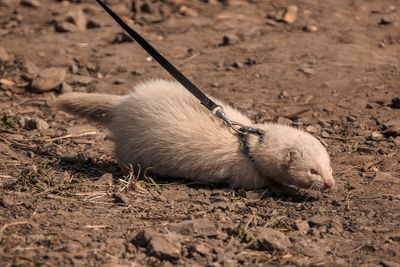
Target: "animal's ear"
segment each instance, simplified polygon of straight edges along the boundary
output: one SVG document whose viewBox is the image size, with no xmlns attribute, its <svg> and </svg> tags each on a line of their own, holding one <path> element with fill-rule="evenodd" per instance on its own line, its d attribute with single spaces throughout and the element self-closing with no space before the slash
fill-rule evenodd
<svg viewBox="0 0 400 267">
<path fill-rule="evenodd" d="M 285 159 L 288 164 L 290 164 L 298 160 L 301 156 L 300 152 L 296 150 L 292 150 L 288 152 L 287 152 L 285 156 Z"/>
</svg>

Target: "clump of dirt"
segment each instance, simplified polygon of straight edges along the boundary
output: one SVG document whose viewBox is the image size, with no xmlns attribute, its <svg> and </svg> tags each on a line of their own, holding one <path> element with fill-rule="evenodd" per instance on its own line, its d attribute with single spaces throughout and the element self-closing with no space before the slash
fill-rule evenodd
<svg viewBox="0 0 400 267">
<path fill-rule="evenodd" d="M 73 265 L 230 266 L 244 265 L 345 266 L 373 265 L 396 266 L 400 263 L 400 166 L 400 112 L 398 105 L 400 94 L 400 7 L 398 1 L 297 1 L 273 0 L 259 1 L 219 0 L 197 1 L 107 1 L 110 6 L 158 48 L 201 88 L 212 95 L 231 104 L 258 122 L 273 121 L 299 127 L 319 137 L 331 154 L 337 186 L 335 191 L 322 193 L 312 192 L 277 193 L 269 190 L 252 191 L 234 190 L 218 185 L 205 185 L 179 180 L 162 180 L 152 176 L 139 179 L 138 168 L 124 176 L 113 158 L 113 147 L 106 131 L 50 108 L 47 103 L 57 95 L 72 91 L 85 92 L 127 93 L 133 85 L 151 78 L 171 78 L 139 46 L 132 42 L 94 1 L 74 1 L 0 0 L 0 261 L 4 266 L 35 265 L 69 266 Z"/>
</svg>

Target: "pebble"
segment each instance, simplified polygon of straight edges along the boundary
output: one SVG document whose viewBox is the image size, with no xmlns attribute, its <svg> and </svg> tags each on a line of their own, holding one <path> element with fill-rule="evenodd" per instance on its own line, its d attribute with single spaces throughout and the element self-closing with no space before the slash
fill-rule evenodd
<svg viewBox="0 0 400 267">
<path fill-rule="evenodd" d="M 254 237 L 257 241 L 258 246 L 263 250 L 269 250 L 276 251 L 280 253 L 286 253 L 289 249 L 291 245 L 291 243 L 288 237 L 284 234 L 279 231 L 272 229 L 273 228 L 256 227 L 256 229 L 254 233 Z"/>
<path fill-rule="evenodd" d="M 398 262 L 391 261 L 387 260 L 382 260 L 378 263 L 383 267 L 400 267 L 400 263 Z"/>
<path fill-rule="evenodd" d="M 391 108 L 396 109 L 400 109 L 400 97 L 396 97 L 392 99 L 391 102 Z"/>
<path fill-rule="evenodd" d="M 87 27 L 89 29 L 99 28 L 103 25 L 100 22 L 94 19 L 89 19 L 87 22 L 86 28 Z"/>
<path fill-rule="evenodd" d="M 298 11 L 298 7 L 295 5 L 290 5 L 288 6 L 287 6 L 283 16 L 282 19 L 282 21 L 287 22 L 285 23 L 291 24 L 295 22 L 297 18 Z"/>
<path fill-rule="evenodd" d="M 40 131 L 45 130 L 49 128 L 49 124 L 45 121 L 39 118 L 33 117 L 21 117 L 19 120 L 19 124 L 22 125 L 20 126 L 26 130 L 34 130 L 36 129 Z"/>
<path fill-rule="evenodd" d="M 194 17 L 198 16 L 197 10 L 196 12 L 195 10 L 184 5 L 182 5 L 179 9 L 180 14 L 186 16 Z"/>
<path fill-rule="evenodd" d="M 0 200 L 0 205 L 4 207 L 4 208 L 8 208 L 14 206 L 15 204 L 16 203 L 7 196 L 3 196 Z"/>
<path fill-rule="evenodd" d="M 113 44 L 119 43 L 117 44 L 128 42 L 133 42 L 133 40 L 129 35 L 124 32 L 120 32 L 116 34 L 112 41 Z"/>
<path fill-rule="evenodd" d="M 41 5 L 40 1 L 36 0 L 21 0 L 20 4 L 23 6 L 35 8 L 39 8 Z"/>
<path fill-rule="evenodd" d="M 175 261 L 179 259 L 181 254 L 181 247 L 180 243 L 166 236 L 154 236 L 150 241 L 147 246 L 147 250 L 148 254 L 157 258 L 161 260 Z"/>
<path fill-rule="evenodd" d="M 303 31 L 311 33 L 318 31 L 318 27 L 312 24 L 308 24 L 303 27 Z"/>
<path fill-rule="evenodd" d="M 67 82 L 73 85 L 82 86 L 86 86 L 94 82 L 96 80 L 90 76 L 72 75 L 68 75 Z"/>
<path fill-rule="evenodd" d="M 24 59 L 22 63 L 22 65 L 21 69 L 24 73 L 25 76 L 31 80 L 38 74 L 40 70 L 39 69 L 34 62 L 31 61 L 27 59 Z"/>
<path fill-rule="evenodd" d="M 58 32 L 63 33 L 70 32 L 74 32 L 79 31 L 79 28 L 75 25 L 73 23 L 62 21 L 58 21 L 60 22 L 56 22 L 55 26 L 55 30 Z"/>
<path fill-rule="evenodd" d="M 210 248 L 202 244 L 191 244 L 188 249 L 191 254 L 195 253 L 194 252 L 198 253 L 203 256 L 208 255 L 210 252 Z"/>
<path fill-rule="evenodd" d="M 238 69 L 243 67 L 243 64 L 241 62 L 237 61 L 235 61 L 232 65 L 233 67 Z"/>
<path fill-rule="evenodd" d="M 228 35 L 224 35 L 222 39 L 222 45 L 227 46 L 227 45 L 231 45 L 235 44 L 239 42 L 239 37 L 237 35 L 233 34 L 226 34 Z"/>
<path fill-rule="evenodd" d="M 208 219 L 195 219 L 191 220 L 188 220 L 177 223 L 175 223 L 169 224 L 168 229 L 171 231 L 179 233 L 184 235 L 205 236 L 217 236 L 218 232 L 213 222 Z"/>
<path fill-rule="evenodd" d="M 292 125 L 293 121 L 292 123 L 292 120 L 282 117 L 279 117 L 277 120 L 277 122 L 278 124 L 287 125 L 289 126 Z"/>
<path fill-rule="evenodd" d="M 35 90 L 41 92 L 46 92 L 55 89 L 61 85 L 64 81 L 66 77 L 67 73 L 65 69 L 52 67 L 53 68 L 48 68 L 41 71 L 37 75 L 32 82 L 31 87 Z"/>
<path fill-rule="evenodd" d="M 295 222 L 295 226 L 298 231 L 303 234 L 306 234 L 310 229 L 310 227 L 307 221 L 303 220 L 296 220 Z"/>
<path fill-rule="evenodd" d="M 302 64 L 299 69 L 299 71 L 300 71 L 308 75 L 316 75 L 316 71 L 307 64 Z"/>
<path fill-rule="evenodd" d="M 314 126 L 310 125 L 306 127 L 306 130 L 307 132 L 315 134 L 319 132 L 319 130 Z"/>
<path fill-rule="evenodd" d="M 0 62 L 6 62 L 10 60 L 10 57 L 6 50 L 2 47 L 0 47 Z"/>
<path fill-rule="evenodd" d="M 375 176 L 373 180 L 374 183 L 392 184 L 399 184 L 400 182 L 400 178 L 394 176 L 387 172 L 376 172 Z"/>
<path fill-rule="evenodd" d="M 87 19 L 82 9 L 75 9 L 77 10 L 70 11 L 66 16 L 65 20 L 68 22 L 75 24 L 79 29 L 83 31 L 86 30 L 87 24 Z"/>
<path fill-rule="evenodd" d="M 311 227 L 316 226 L 326 226 L 330 225 L 331 221 L 331 218 L 327 216 L 324 216 L 317 215 L 310 217 L 308 220 L 308 222 Z"/>
<path fill-rule="evenodd" d="M 393 16 L 385 15 L 383 16 L 382 16 L 379 22 L 380 25 L 389 25 L 393 23 L 394 23 L 394 18 Z"/>
</svg>

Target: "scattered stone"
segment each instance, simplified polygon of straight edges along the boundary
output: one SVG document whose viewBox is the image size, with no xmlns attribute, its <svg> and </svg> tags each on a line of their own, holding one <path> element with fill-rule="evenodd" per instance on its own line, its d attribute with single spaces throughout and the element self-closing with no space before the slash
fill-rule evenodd
<svg viewBox="0 0 400 267">
<path fill-rule="evenodd" d="M 87 19 L 82 9 L 78 9 L 71 11 L 67 14 L 65 19 L 66 21 L 75 25 L 81 30 L 83 31 L 86 30 L 87 24 Z"/>
<path fill-rule="evenodd" d="M 391 261 L 385 260 L 381 260 L 379 264 L 383 267 L 400 267 L 400 263 L 398 262 Z"/>
<path fill-rule="evenodd" d="M 249 66 L 255 65 L 257 62 L 255 58 L 251 57 L 250 57 L 246 59 L 245 64 Z"/>
<path fill-rule="evenodd" d="M 400 109 L 400 97 L 396 97 L 391 100 L 391 104 L 390 106 L 394 109 Z M 1 59 L 1 55 L 0 57 Z"/>
<path fill-rule="evenodd" d="M 60 88 L 60 92 L 62 93 L 66 93 L 73 92 L 73 88 L 66 82 L 63 82 Z"/>
<path fill-rule="evenodd" d="M 22 63 L 22 65 L 21 69 L 24 73 L 25 77 L 31 80 L 38 74 L 40 70 L 39 69 L 36 65 L 36 64 L 29 60 L 25 59 L 24 59 Z"/>
<path fill-rule="evenodd" d="M 328 138 L 330 135 L 327 131 L 323 131 L 321 134 L 322 137 L 324 138 Z"/>
<path fill-rule="evenodd" d="M 114 80 L 113 84 L 118 85 L 126 84 L 124 83 L 127 82 L 123 79 L 118 79 Z"/>
<path fill-rule="evenodd" d="M 316 226 L 329 226 L 331 222 L 332 221 L 330 217 L 326 216 L 315 215 L 308 219 L 308 222 L 311 227 Z"/>
<path fill-rule="evenodd" d="M 112 196 L 113 200 L 113 202 L 117 204 L 126 205 L 129 201 L 128 197 L 126 195 L 122 194 L 118 194 L 114 193 Z"/>
<path fill-rule="evenodd" d="M 53 68 L 48 68 L 43 70 L 36 76 L 32 82 L 31 87 L 35 90 L 41 92 L 46 92 L 55 89 L 61 85 L 64 81 L 67 73 L 65 69 L 61 68 L 57 68 L 51 67 Z"/>
<path fill-rule="evenodd" d="M 157 258 L 161 260 L 175 261 L 179 259 L 181 254 L 181 247 L 180 243 L 175 240 L 169 240 L 165 238 L 167 236 L 156 236 L 151 239 L 147 246 L 147 250 L 148 254 Z"/>
<path fill-rule="evenodd" d="M 296 220 L 295 223 L 296 228 L 300 233 L 305 234 L 310 230 L 310 227 L 307 221 L 303 220 Z"/>
<path fill-rule="evenodd" d="M 373 131 L 370 136 L 370 139 L 376 141 L 383 140 L 384 138 L 383 134 L 381 132 L 377 131 Z"/>
<path fill-rule="evenodd" d="M 382 16 L 379 22 L 380 25 L 388 25 L 393 24 L 395 20 L 393 16 L 387 15 L 383 15 L 385 16 Z"/>
<path fill-rule="evenodd" d="M 400 178 L 395 177 L 389 173 L 387 172 L 377 172 L 374 177 L 373 182 L 377 183 L 390 184 L 396 184 L 400 183 Z"/>
<path fill-rule="evenodd" d="M 100 22 L 94 19 L 89 19 L 87 22 L 86 28 L 87 27 L 89 29 L 99 28 L 103 25 Z"/>
<path fill-rule="evenodd" d="M 139 247 L 146 247 L 150 241 L 153 237 L 158 235 L 158 233 L 152 229 L 148 228 L 146 228 L 138 233 L 131 241 L 134 244 Z"/>
<path fill-rule="evenodd" d="M 288 237 L 284 234 L 278 231 L 271 228 L 256 227 L 256 229 L 254 235 L 255 238 L 259 247 L 264 250 L 269 250 L 276 251 L 280 253 L 284 253 L 288 251 L 291 245 L 291 243 Z"/>
<path fill-rule="evenodd" d="M 49 128 L 49 124 L 45 121 L 39 118 L 33 117 L 21 117 L 18 122 L 19 122 L 20 126 L 26 130 L 34 130 L 36 129 L 40 131 L 45 130 Z"/>
<path fill-rule="evenodd" d="M 39 8 L 41 5 L 40 1 L 36 0 L 21 0 L 20 4 L 23 6 L 35 8 Z"/>
<path fill-rule="evenodd" d="M 258 191 L 246 191 L 246 193 L 245 194 L 247 199 L 254 200 L 258 200 L 260 197 L 260 192 Z"/>
<path fill-rule="evenodd" d="M 282 22 L 283 21 L 286 23 L 291 24 L 295 22 L 297 18 L 298 11 L 298 7 L 295 5 L 290 5 L 286 7 L 284 14 L 282 18 Z"/>
<path fill-rule="evenodd" d="M 312 24 L 308 24 L 303 27 L 303 31 L 311 33 L 318 31 L 318 27 Z"/>
<path fill-rule="evenodd" d="M 118 44 L 128 42 L 133 42 L 133 40 L 129 35 L 124 32 L 121 32 L 117 33 L 112 41 L 113 44 Z"/>
<path fill-rule="evenodd" d="M 86 86 L 94 82 L 96 80 L 90 76 L 74 75 L 68 75 L 67 80 L 68 83 L 72 85 L 81 86 Z"/>
<path fill-rule="evenodd" d="M 58 32 L 63 33 L 70 32 L 74 32 L 79 31 L 79 28 L 74 24 L 69 22 L 63 21 L 57 21 L 55 25 L 55 30 Z"/>
<path fill-rule="evenodd" d="M 217 236 L 218 232 L 213 222 L 208 219 L 195 219 L 191 220 L 188 220 L 177 223 L 175 223 L 169 224 L 168 229 L 171 231 L 179 233 L 184 235 L 205 236 Z"/>
<path fill-rule="evenodd" d="M 195 252 L 203 256 L 208 255 L 210 252 L 210 248 L 202 244 L 191 244 L 188 249 L 191 254 L 195 253 Z"/>
<path fill-rule="evenodd" d="M 373 154 L 375 153 L 375 149 L 373 148 L 362 146 L 358 147 L 357 147 L 356 151 L 361 153 L 368 154 Z"/>
<path fill-rule="evenodd" d="M 319 132 L 319 130 L 314 126 L 311 125 L 307 126 L 305 130 L 310 133 L 315 134 Z"/>
<path fill-rule="evenodd" d="M 277 122 L 278 124 L 287 125 L 289 126 L 292 125 L 293 121 L 292 123 L 292 120 L 282 117 L 279 117 L 277 120 Z"/>
<path fill-rule="evenodd" d="M 4 206 L 2 207 L 7 208 L 14 206 L 15 204 L 15 202 L 7 196 L 3 196 L 0 200 L 0 206 Z"/>
<path fill-rule="evenodd" d="M 198 16 L 197 10 L 196 12 L 195 10 L 184 5 L 182 5 L 181 7 L 180 5 L 179 12 L 180 14 L 186 16 L 194 17 Z"/>
<path fill-rule="evenodd" d="M 6 62 L 10 60 L 10 57 L 6 50 L 2 47 L 0 47 L 0 63 L 2 62 Z"/>
<path fill-rule="evenodd" d="M 238 43 L 239 39 L 239 37 L 237 35 L 233 34 L 226 34 L 228 35 L 224 35 L 222 39 L 222 45 L 226 46 L 228 45 L 232 45 Z"/>
<path fill-rule="evenodd" d="M 308 75 L 316 75 L 316 71 L 307 64 L 302 64 L 299 69 L 299 71 L 300 71 Z"/>
<path fill-rule="evenodd" d="M 132 74 L 137 75 L 141 75 L 145 73 L 145 70 L 143 69 L 135 69 L 137 70 L 133 70 L 132 73 Z"/>
<path fill-rule="evenodd" d="M 235 61 L 232 65 L 233 67 L 238 69 L 243 67 L 243 64 L 241 62 L 237 61 Z"/>
</svg>

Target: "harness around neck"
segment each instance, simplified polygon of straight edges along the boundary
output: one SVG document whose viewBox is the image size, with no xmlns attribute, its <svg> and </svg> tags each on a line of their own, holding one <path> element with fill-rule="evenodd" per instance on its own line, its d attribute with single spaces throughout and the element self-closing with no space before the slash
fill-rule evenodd
<svg viewBox="0 0 400 267">
<path fill-rule="evenodd" d="M 266 132 L 262 129 L 244 125 L 240 123 L 230 120 L 225 114 L 223 107 L 217 104 L 208 97 L 181 72 L 138 33 L 130 27 L 113 11 L 101 0 L 95 0 L 129 35 L 134 40 L 167 71 L 180 83 L 193 95 L 201 102 L 201 104 L 211 111 L 214 115 L 223 120 L 226 125 L 233 129 L 238 136 L 242 152 L 248 156 L 252 160 L 251 156 L 249 152 L 248 135 L 253 134 L 258 136 L 261 143 Z"/>
</svg>

